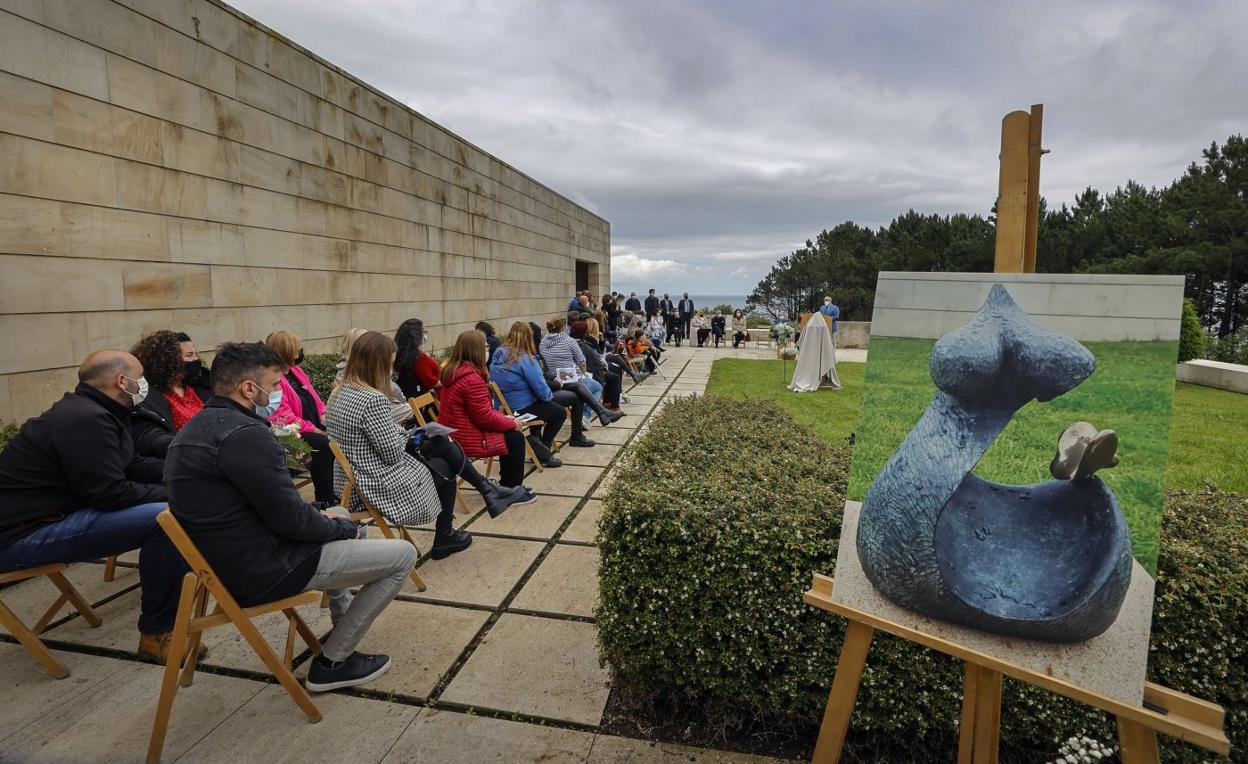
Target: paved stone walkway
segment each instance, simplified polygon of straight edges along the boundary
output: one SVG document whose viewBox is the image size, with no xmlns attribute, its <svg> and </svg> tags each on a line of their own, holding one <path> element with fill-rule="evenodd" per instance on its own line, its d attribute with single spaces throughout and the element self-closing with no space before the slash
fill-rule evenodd
<svg viewBox="0 0 1248 764">
<path fill-rule="evenodd" d="M 193 686 L 178 692 L 163 760 L 197 762 L 280 761 L 425 762 L 763 762 L 762 758 L 616 737 L 597 733 L 610 690 L 608 671 L 599 665 L 593 609 L 598 593 L 596 523 L 616 457 L 670 399 L 704 391 L 715 358 L 774 358 L 774 349 L 683 349 L 668 351 L 662 373 L 629 390 L 628 416 L 607 428 L 594 426 L 587 432 L 599 445 L 591 449 L 564 448 L 564 466 L 525 478 L 542 498 L 491 521 L 477 496 L 469 496 L 471 514 L 457 514 L 457 522 L 475 535 L 470 550 L 438 562 L 424 557 L 418 567 L 429 588 L 424 594 L 409 589 L 380 616 L 360 649 L 393 655 L 394 668 L 363 690 L 313 696 L 325 718 L 310 726 L 233 629 L 213 630 L 204 639 L 211 650 Z M 137 569 L 123 566 L 112 583 L 102 582 L 102 564 L 74 564 L 68 573 L 105 622 L 94 630 L 75 614 L 56 623 L 44 636 L 73 674 L 55 682 L 16 644 L 0 642 L 0 761 L 140 761 L 145 753 L 161 671 L 134 658 L 139 597 Z M 4 590 L 3 600 L 30 623 L 56 598 L 53 586 L 42 578 Z M 279 613 L 258 622 L 280 654 L 285 635 L 285 619 Z M 319 635 L 330 629 L 327 610 L 307 606 L 302 615 Z M 427 553 L 432 530 L 422 529 L 416 540 Z M 844 360 L 862 360 L 863 351 L 840 351 Z M 296 673 L 306 673 L 306 654 Z"/>
</svg>

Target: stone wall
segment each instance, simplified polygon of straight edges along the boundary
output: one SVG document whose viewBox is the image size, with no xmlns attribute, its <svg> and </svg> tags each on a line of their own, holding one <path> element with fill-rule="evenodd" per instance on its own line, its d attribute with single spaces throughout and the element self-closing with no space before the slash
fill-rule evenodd
<svg viewBox="0 0 1248 764">
<path fill-rule="evenodd" d="M 142 333 L 159 328 L 187 331 L 203 349 L 227 340 L 258 339 L 281 327 L 303 336 L 309 352 L 336 351 L 339 336 L 353 326 L 392 331 L 404 318 L 422 317 L 436 346 L 447 345 L 457 332 L 484 318 L 504 332 L 509 322 L 560 312 L 575 287 L 576 260 L 589 262 L 590 289 L 609 290 L 609 223 L 229 7 L 206 0 L 0 0 L 0 421 L 17 421 L 39 412 L 75 383 L 74 368 L 90 349 L 130 346 Z"/>
</svg>

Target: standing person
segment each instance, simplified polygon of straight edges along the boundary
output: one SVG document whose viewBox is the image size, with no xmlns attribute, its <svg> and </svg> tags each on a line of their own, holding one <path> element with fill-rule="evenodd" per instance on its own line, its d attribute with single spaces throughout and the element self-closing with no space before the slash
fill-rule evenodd
<svg viewBox="0 0 1248 764">
<path fill-rule="evenodd" d="M 388 656 L 359 653 L 355 649 L 373 622 L 401 590 L 418 558 L 414 546 L 402 540 L 368 540 L 340 509 L 322 510 L 303 501 L 287 474 L 285 453 L 264 419 L 276 410 L 288 362 L 273 347 L 259 343 L 228 343 L 220 347 L 214 360 L 214 395 L 203 411 L 178 433 L 170 447 L 166 479 L 171 511 L 228 590 L 244 608 L 311 590 L 327 592 L 333 631 L 323 644 L 321 654 L 312 660 L 306 681 L 308 690 L 318 692 L 362 684 L 384 674 L 392 665 Z M 379 414 L 388 425 L 383 396 L 379 395 Z"/>
<path fill-rule="evenodd" d="M 41 415 L 28 420 L 0 453 L 0 573 L 55 563 L 69 563 L 101 558 L 139 548 L 140 602 L 138 657 L 163 664 L 167 656 L 185 564 L 155 519 L 166 506 L 168 496 L 162 483 L 163 462 L 137 455 L 130 430 L 131 409 L 146 398 L 148 387 L 142 366 L 134 355 L 121 350 L 101 350 L 89 354 L 78 369 L 78 386 Z"/>
<path fill-rule="evenodd" d="M 323 423 L 325 405 L 301 365 L 304 353 L 301 340 L 291 331 L 280 330 L 269 334 L 264 343 L 274 349 L 285 365 L 280 382 L 280 393 L 276 400 L 278 408 L 267 417 L 272 424 L 298 424 L 301 437 L 312 449 L 308 470 L 313 483 L 316 501 L 336 505 L 338 498 L 333 489 L 333 474 L 334 458 L 329 449 L 328 438 Z"/>
<path fill-rule="evenodd" d="M 523 433 L 516 420 L 494 409 L 488 383 L 486 347 L 479 331 L 464 331 L 457 338 L 447 365 L 443 372 L 443 392 L 440 398 L 439 423 L 456 430 L 452 437 L 470 458 L 499 457 L 501 486 L 511 503 L 525 504 L 536 500 L 536 493 L 522 485 L 525 452 Z"/>
<path fill-rule="evenodd" d="M 687 292 L 684 292 L 682 298 L 678 305 L 678 313 L 681 324 L 681 329 L 684 339 L 691 339 L 691 323 L 695 307 Z"/>
<path fill-rule="evenodd" d="M 741 309 L 736 309 L 732 315 L 733 347 L 738 348 L 741 344 L 745 342 L 748 335 L 748 323 Z"/>
<path fill-rule="evenodd" d="M 606 329 L 612 332 L 618 331 L 622 312 L 621 299 L 618 295 L 614 295 L 603 308 L 606 314 Z"/>
<path fill-rule="evenodd" d="M 642 305 L 635 292 L 630 292 L 630 296 L 625 302 L 624 309 L 635 313 L 642 311 Z"/>
<path fill-rule="evenodd" d="M 674 337 L 678 348 L 683 337 L 683 331 L 675 303 L 671 299 L 669 294 L 665 293 L 660 303 L 660 312 L 662 316 L 665 328 L 664 341 L 670 344 Z"/>
<path fill-rule="evenodd" d="M 163 459 L 174 436 L 188 421 L 204 407 L 204 401 L 196 389 L 187 382 L 187 369 L 194 366 L 183 360 L 184 354 L 178 333 L 168 330 L 159 330 L 144 337 L 132 347 L 131 352 L 141 362 L 151 393 L 143 401 L 132 409 L 132 431 L 136 448 L 143 455 Z"/>
<path fill-rule="evenodd" d="M 413 418 L 411 408 L 396 382 L 388 375 L 389 385 L 386 389 L 392 418 L 397 424 L 402 424 Z M 361 328 L 352 328 L 343 336 L 342 354 L 337 364 L 334 384 L 335 388 L 343 384 L 353 347 L 357 339 L 370 332 Z"/>
<path fill-rule="evenodd" d="M 823 299 L 823 303 L 818 312 L 829 318 L 830 330 L 833 335 L 833 341 L 835 345 L 835 336 L 840 315 L 839 307 L 833 303 L 831 296 L 825 295 Z"/>
<path fill-rule="evenodd" d="M 421 320 L 413 318 L 404 321 L 396 331 L 394 339 L 398 348 L 395 364 L 398 385 L 406 398 L 416 397 L 425 392 L 435 391 L 440 383 L 441 368 L 437 360 L 423 350 L 428 341 L 428 335 Z"/>
<path fill-rule="evenodd" d="M 645 315 L 650 316 L 658 312 L 660 300 L 656 295 L 655 288 L 650 288 L 644 303 L 644 307 Z"/>
</svg>

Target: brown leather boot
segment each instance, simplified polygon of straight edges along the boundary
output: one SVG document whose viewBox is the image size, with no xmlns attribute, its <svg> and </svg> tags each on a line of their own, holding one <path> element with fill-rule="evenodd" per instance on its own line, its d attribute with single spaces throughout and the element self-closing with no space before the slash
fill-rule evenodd
<svg viewBox="0 0 1248 764">
<path fill-rule="evenodd" d="M 161 634 L 151 634 L 141 633 L 137 652 L 139 658 L 145 661 L 162 665 L 166 665 L 170 644 L 172 631 Z M 201 643 L 198 648 L 197 661 L 205 656 L 208 649 Z"/>
</svg>

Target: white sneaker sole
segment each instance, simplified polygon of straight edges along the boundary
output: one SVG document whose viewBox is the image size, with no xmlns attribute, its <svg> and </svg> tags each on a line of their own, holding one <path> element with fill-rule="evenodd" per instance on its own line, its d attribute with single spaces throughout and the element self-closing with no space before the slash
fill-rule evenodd
<svg viewBox="0 0 1248 764">
<path fill-rule="evenodd" d="M 309 679 L 305 681 L 305 687 L 310 692 L 325 692 L 343 688 L 361 685 L 370 682 L 384 674 L 390 669 L 394 659 L 390 659 L 381 667 L 372 673 L 364 677 L 342 680 L 336 682 L 320 683 L 314 683 Z"/>
</svg>

